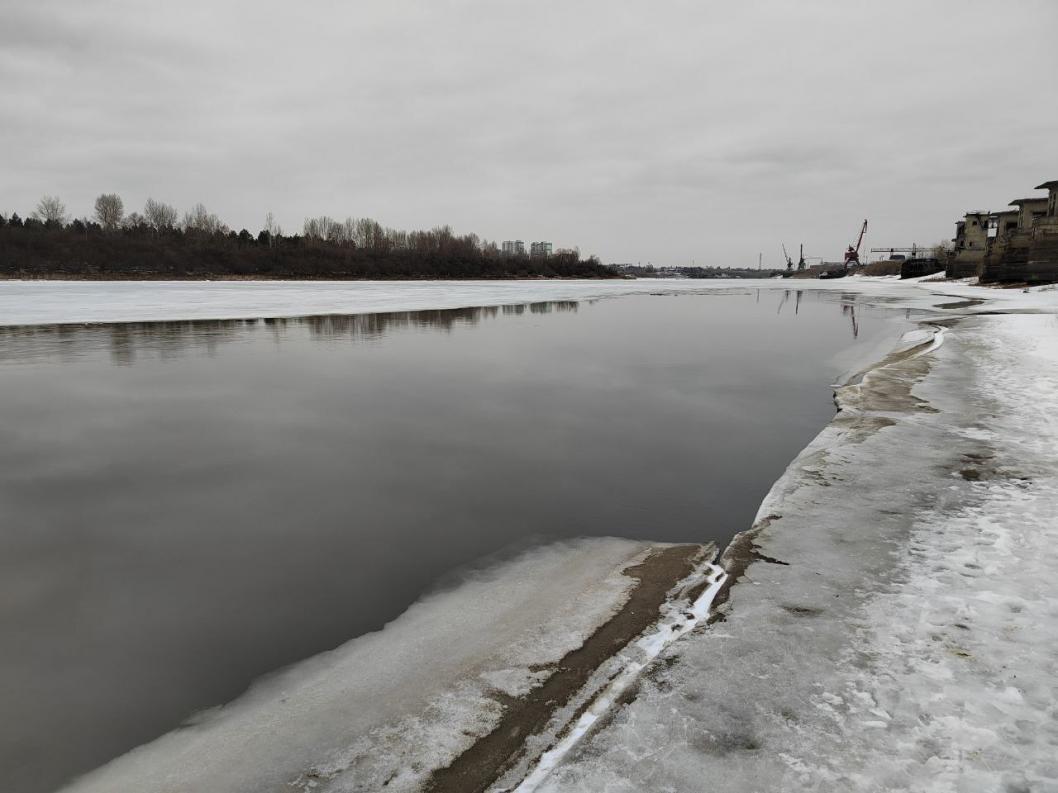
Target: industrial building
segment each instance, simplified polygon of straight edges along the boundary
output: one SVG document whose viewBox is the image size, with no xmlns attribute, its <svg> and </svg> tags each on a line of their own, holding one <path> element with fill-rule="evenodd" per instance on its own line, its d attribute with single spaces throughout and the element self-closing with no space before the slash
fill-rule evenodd
<svg viewBox="0 0 1058 793">
<path fill-rule="evenodd" d="M 1048 190 L 1048 195 L 1016 199 L 1008 204 L 1012 209 L 996 212 L 968 212 L 957 222 L 953 248 L 946 264 L 946 275 L 952 278 L 979 276 L 983 282 L 1020 282 L 1037 283 L 1058 281 L 1058 179 L 1037 186 L 1037 190 Z"/>
<path fill-rule="evenodd" d="M 989 243 L 988 233 L 990 213 L 979 211 L 966 212 L 963 220 L 956 222 L 956 235 L 952 241 L 954 245 L 948 265 L 949 277 L 966 277 L 977 275 L 985 257 Z"/>
</svg>

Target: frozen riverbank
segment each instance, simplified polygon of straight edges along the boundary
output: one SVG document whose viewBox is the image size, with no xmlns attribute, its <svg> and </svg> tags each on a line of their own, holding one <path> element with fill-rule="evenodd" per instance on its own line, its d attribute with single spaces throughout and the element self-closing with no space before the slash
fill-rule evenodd
<svg viewBox="0 0 1058 793">
<path fill-rule="evenodd" d="M 1058 329 L 1053 292 L 1013 293 L 939 284 L 928 288 L 983 300 L 966 309 L 1019 312 L 943 319 L 944 336 L 909 347 L 837 394 L 843 410 L 791 466 L 762 506 L 754 529 L 729 548 L 722 561 L 734 582 L 713 626 L 674 645 L 611 724 L 583 743 L 580 753 L 550 775 L 543 791 L 697 790 L 706 778 L 712 791 L 801 790 L 1041 791 L 1058 789 L 1058 658 L 1053 650 L 1058 621 L 1057 553 L 1058 471 L 1056 412 Z M 922 289 L 908 292 L 908 304 L 921 304 Z"/>
</svg>

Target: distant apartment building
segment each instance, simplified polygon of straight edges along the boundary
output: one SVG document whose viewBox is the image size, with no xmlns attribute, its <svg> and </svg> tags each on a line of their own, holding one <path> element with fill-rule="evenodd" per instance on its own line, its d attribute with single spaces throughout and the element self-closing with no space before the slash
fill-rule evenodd
<svg viewBox="0 0 1058 793">
<path fill-rule="evenodd" d="M 502 253 L 505 255 L 525 255 L 525 246 L 522 240 L 510 240 L 502 242 Z"/>
<path fill-rule="evenodd" d="M 551 256 L 553 252 L 553 247 L 551 242 L 533 242 L 531 245 L 531 251 L 530 255 L 534 258 L 538 257 L 545 258 Z"/>
</svg>

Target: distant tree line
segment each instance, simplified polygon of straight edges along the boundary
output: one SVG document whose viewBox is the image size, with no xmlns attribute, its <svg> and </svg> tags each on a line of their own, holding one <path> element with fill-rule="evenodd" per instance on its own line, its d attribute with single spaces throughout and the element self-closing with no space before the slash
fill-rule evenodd
<svg viewBox="0 0 1058 793">
<path fill-rule="evenodd" d="M 269 212 L 257 235 L 244 228 L 237 232 L 199 203 L 181 216 L 173 206 L 148 198 L 142 212 L 127 212 L 118 194 L 101 194 L 95 201 L 93 218 L 70 219 L 66 207 L 57 196 L 44 196 L 27 218 L 0 214 L 0 277 L 44 278 L 185 279 L 213 277 L 335 279 L 484 279 L 530 277 L 613 278 L 616 273 L 593 257 L 583 259 L 577 250 L 561 250 L 547 257 L 503 254 L 497 245 L 474 234 L 456 235 L 448 225 L 421 231 L 392 230 L 368 218 L 336 220 L 325 215 L 306 219 L 301 234 L 285 234 Z"/>
<path fill-rule="evenodd" d="M 622 264 L 613 266 L 618 275 L 642 278 L 678 278 L 701 279 L 764 278 L 770 278 L 783 273 L 783 271 L 774 269 L 740 268 L 705 266 L 684 266 L 662 267 Z"/>
</svg>

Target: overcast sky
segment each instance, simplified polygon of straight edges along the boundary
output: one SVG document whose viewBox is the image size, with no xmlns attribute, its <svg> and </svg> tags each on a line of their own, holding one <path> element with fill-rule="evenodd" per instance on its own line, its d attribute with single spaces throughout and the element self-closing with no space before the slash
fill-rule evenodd
<svg viewBox="0 0 1058 793">
<path fill-rule="evenodd" d="M 998 208 L 1058 173 L 1058 1 L 792 0 L 785 2 L 505 0 L 169 2 L 133 0 L 0 0 L 0 212 L 27 214 L 44 192 L 61 195 L 74 215 L 87 215 L 98 192 L 119 192 L 128 209 L 140 209 L 149 196 L 186 209 L 199 200 L 233 227 L 259 230 L 270 209 L 287 231 L 299 230 L 305 215 L 370 216 L 391 227 L 416 228 L 444 224 L 491 239 L 550 240 L 614 262 L 735 265 L 780 264 L 780 241 L 834 261 L 867 216 L 870 246 L 933 243 L 952 235 L 956 219 L 964 210 Z"/>
</svg>

